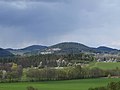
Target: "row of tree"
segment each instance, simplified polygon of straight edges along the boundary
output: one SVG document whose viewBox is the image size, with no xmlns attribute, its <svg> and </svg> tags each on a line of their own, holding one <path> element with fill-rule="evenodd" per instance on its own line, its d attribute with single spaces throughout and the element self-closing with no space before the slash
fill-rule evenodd
<svg viewBox="0 0 120 90">
<path fill-rule="evenodd" d="M 66 67 L 61 69 L 62 68 L 56 68 L 58 69 L 54 68 L 46 68 L 48 67 L 41 69 L 30 69 L 26 72 L 28 73 L 26 74 L 29 79 L 30 80 L 34 81 L 49 80 L 61 80 L 76 79 L 91 78 L 107 77 L 108 75 L 108 77 L 115 76 L 120 76 L 120 69 L 108 70 L 104 70 L 97 68 L 91 68 L 93 69 L 85 68 L 81 68 L 81 66 L 79 65 L 75 66 Z"/>
<path fill-rule="evenodd" d="M 104 70 L 97 68 L 91 68 L 93 69 L 87 68 L 83 68 L 79 65 L 72 66 L 66 67 L 55 67 L 57 68 L 53 67 L 49 67 L 41 68 L 41 69 L 33 67 L 31 68 L 25 69 L 23 72 L 23 69 L 21 65 L 18 65 L 14 63 L 10 64 L 4 64 L 0 70 L 0 81 L 3 82 L 21 81 L 23 80 L 22 77 L 25 76 L 26 76 L 24 80 L 25 81 L 34 81 L 51 80 L 63 80 L 76 79 L 93 78 L 105 77 L 120 76 L 120 69 L 118 68 L 111 70 Z M 23 73 L 24 71 L 24 75 Z"/>
</svg>

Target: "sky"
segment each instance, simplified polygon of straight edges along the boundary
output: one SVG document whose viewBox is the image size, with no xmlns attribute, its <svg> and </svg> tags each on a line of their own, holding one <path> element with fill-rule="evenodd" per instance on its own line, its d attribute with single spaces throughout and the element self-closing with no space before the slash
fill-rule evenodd
<svg viewBox="0 0 120 90">
<path fill-rule="evenodd" d="M 91 47 L 106 46 L 107 46 L 115 48 L 120 49 L 120 0 L 0 0 L 0 47 L 3 48 L 22 48 L 31 45 L 47 45 L 47 46 L 62 42 L 78 42 L 86 45 Z"/>
</svg>

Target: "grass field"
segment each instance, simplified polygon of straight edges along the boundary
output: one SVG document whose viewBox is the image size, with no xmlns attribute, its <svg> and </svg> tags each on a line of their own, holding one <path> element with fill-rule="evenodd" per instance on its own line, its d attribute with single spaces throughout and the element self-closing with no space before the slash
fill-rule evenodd
<svg viewBox="0 0 120 90">
<path fill-rule="evenodd" d="M 97 63 L 92 63 L 88 66 L 91 68 L 97 67 L 98 68 L 106 70 L 107 69 L 116 69 L 116 67 L 120 68 L 120 62 L 113 63 L 111 62 L 108 63 L 104 62 L 95 62 Z"/>
<path fill-rule="evenodd" d="M 104 86 L 108 83 L 112 81 L 120 81 L 120 77 L 119 79 L 117 78 L 110 78 L 112 79 L 104 78 L 101 78 L 97 79 L 85 79 L 75 80 L 59 81 L 55 81 L 39 82 L 32 82 L 16 83 L 1 83 L 0 86 L 0 90 L 26 90 L 27 85 L 28 86 L 32 86 L 38 88 L 38 90 L 88 90 L 89 87 L 93 87 Z"/>
</svg>

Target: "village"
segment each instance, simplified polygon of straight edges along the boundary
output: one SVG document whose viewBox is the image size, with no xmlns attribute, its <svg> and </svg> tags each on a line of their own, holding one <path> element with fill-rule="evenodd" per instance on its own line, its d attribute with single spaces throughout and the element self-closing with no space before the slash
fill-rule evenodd
<svg viewBox="0 0 120 90">
<path fill-rule="evenodd" d="M 116 62 L 120 62 L 120 56 L 119 55 L 109 54 L 96 54 L 95 57 L 97 62 L 114 62 L 112 63 Z"/>
</svg>

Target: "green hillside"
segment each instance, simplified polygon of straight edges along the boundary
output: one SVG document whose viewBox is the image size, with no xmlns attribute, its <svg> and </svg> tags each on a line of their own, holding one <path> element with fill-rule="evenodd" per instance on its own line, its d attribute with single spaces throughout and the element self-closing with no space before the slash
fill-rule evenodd
<svg viewBox="0 0 120 90">
<path fill-rule="evenodd" d="M 113 63 L 111 62 L 108 63 L 104 62 L 97 62 L 95 63 L 91 63 L 88 67 L 92 68 L 96 67 L 102 69 L 106 69 L 104 70 L 109 69 L 114 69 L 119 68 L 120 70 L 120 62 Z"/>
</svg>

